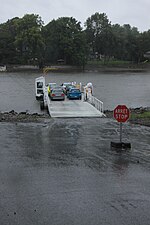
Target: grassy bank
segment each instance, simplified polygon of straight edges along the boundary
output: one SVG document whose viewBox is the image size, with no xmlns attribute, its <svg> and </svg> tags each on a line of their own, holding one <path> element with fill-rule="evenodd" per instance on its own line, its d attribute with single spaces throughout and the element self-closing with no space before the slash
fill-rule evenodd
<svg viewBox="0 0 150 225">
<path fill-rule="evenodd" d="M 88 61 L 84 67 L 82 66 L 69 65 L 61 64 L 53 64 L 49 63 L 49 65 L 45 66 L 45 70 L 46 68 L 50 69 L 47 71 L 60 72 L 66 72 L 64 73 L 71 72 L 79 72 L 83 71 L 83 67 L 85 71 L 89 71 L 106 72 L 126 72 L 130 71 L 137 72 L 150 71 L 150 63 L 146 61 L 147 62 L 142 62 L 138 64 L 129 61 L 115 60 L 111 60 L 107 61 L 101 60 L 90 60 L 92 61 Z M 9 72 L 32 71 L 43 71 L 43 69 L 39 69 L 39 67 L 38 66 L 30 65 L 7 65 L 7 71 Z"/>
<path fill-rule="evenodd" d="M 111 72 L 128 72 L 132 71 L 137 72 L 150 71 L 150 63 L 148 62 L 143 62 L 139 63 L 139 64 L 128 61 L 114 60 L 110 60 L 105 62 L 104 60 L 91 60 L 93 61 L 88 61 L 85 67 L 85 70 L 91 70 Z"/>
<path fill-rule="evenodd" d="M 87 62 L 87 65 L 99 66 L 101 67 L 105 66 L 110 67 L 122 67 L 126 68 L 130 67 L 133 68 L 138 67 L 136 68 L 141 67 L 150 67 L 150 62 L 146 61 L 141 62 L 137 64 L 137 63 L 131 61 L 117 60 L 111 59 L 109 60 L 92 60 Z"/>
<path fill-rule="evenodd" d="M 130 109 L 130 117 L 128 121 L 131 123 L 136 124 L 147 126 L 150 126 L 150 108 L 148 107 L 142 108 L 144 107 L 139 107 L 141 108 Z M 105 113 L 107 118 L 113 118 L 113 111 L 110 111 L 108 110 L 103 113 Z"/>
<path fill-rule="evenodd" d="M 150 109 L 148 108 L 142 108 L 138 110 L 131 110 L 131 114 L 129 122 L 130 121 L 132 123 L 143 125 L 148 126 L 150 126 Z"/>
</svg>

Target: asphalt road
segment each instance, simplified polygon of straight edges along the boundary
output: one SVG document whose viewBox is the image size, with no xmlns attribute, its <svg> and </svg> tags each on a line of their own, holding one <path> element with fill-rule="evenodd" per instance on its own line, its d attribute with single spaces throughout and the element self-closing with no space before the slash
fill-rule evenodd
<svg viewBox="0 0 150 225">
<path fill-rule="evenodd" d="M 119 127 L 118 123 L 111 119 L 105 118 L 93 118 L 89 119 L 52 119 L 44 123 L 0 123 L 0 225 L 105 225 L 149 225 L 150 223 L 150 154 L 150 128 L 125 123 L 123 127 L 123 140 L 131 143 L 133 149 L 119 152 L 110 148 L 110 142 L 119 140 Z"/>
</svg>

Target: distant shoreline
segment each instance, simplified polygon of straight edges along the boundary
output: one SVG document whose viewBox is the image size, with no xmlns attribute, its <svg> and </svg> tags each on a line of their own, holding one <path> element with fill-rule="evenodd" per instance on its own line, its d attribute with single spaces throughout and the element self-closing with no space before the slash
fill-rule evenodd
<svg viewBox="0 0 150 225">
<path fill-rule="evenodd" d="M 129 66 L 130 67 L 116 66 L 107 66 L 91 65 L 87 65 L 86 64 L 83 71 L 83 68 L 78 66 L 60 65 L 55 65 L 44 67 L 49 69 L 45 72 L 51 72 L 57 73 L 60 72 L 66 73 L 71 72 L 99 72 L 110 73 L 117 72 L 115 73 L 126 72 L 146 72 L 150 72 L 150 66 L 138 66 L 134 65 L 133 67 Z M 7 67 L 7 71 L 5 72 L 23 72 L 30 71 L 43 72 L 44 68 L 40 70 L 38 66 L 30 65 L 8 65 Z"/>
</svg>

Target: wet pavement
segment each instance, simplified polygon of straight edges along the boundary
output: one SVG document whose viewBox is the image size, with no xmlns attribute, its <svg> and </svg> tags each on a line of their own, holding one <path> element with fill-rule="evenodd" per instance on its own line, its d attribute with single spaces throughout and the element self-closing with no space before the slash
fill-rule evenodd
<svg viewBox="0 0 150 225">
<path fill-rule="evenodd" d="M 150 206 L 150 181 L 149 177 L 150 169 L 150 128 L 125 123 L 123 127 L 123 136 L 124 140 L 132 143 L 132 149 L 120 152 L 110 148 L 110 141 L 119 141 L 119 124 L 112 119 L 102 118 L 92 118 L 90 119 L 51 119 L 43 124 L 25 123 L 0 123 L 0 138 L 1 148 L 0 156 L 0 224 L 5 225 L 9 224 L 14 225 L 45 225 L 49 224 L 58 225 L 75 225 L 79 224 L 86 225 L 129 225 L 133 224 L 138 225 L 142 225 L 149 224 L 150 216 L 149 212 Z"/>
</svg>

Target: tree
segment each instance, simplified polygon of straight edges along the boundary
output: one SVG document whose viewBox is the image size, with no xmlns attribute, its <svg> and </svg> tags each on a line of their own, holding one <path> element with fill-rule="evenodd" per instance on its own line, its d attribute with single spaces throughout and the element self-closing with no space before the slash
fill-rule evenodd
<svg viewBox="0 0 150 225">
<path fill-rule="evenodd" d="M 95 53 L 98 53 L 99 56 L 100 54 L 105 56 L 105 58 L 109 57 L 112 55 L 112 51 L 114 46 L 114 41 L 113 34 L 111 28 L 111 24 L 108 19 L 106 14 L 104 13 L 101 14 L 97 12 L 86 20 L 85 25 L 85 33 L 86 31 L 88 45 L 90 45 L 91 50 L 91 54 L 95 55 Z"/>
<path fill-rule="evenodd" d="M 39 16 L 39 15 L 30 14 L 26 14 L 23 18 L 19 19 L 17 23 L 17 33 L 15 41 L 15 44 L 19 55 L 22 61 L 22 63 L 28 63 L 36 61 L 40 64 L 42 63 L 43 54 L 44 48 L 44 41 L 41 34 L 41 29 L 43 25 L 43 22 Z"/>
<path fill-rule="evenodd" d="M 140 33 L 136 27 L 131 27 L 128 23 L 121 26 L 117 24 L 112 25 L 105 13 L 99 13 L 97 12 L 87 19 L 85 23 L 85 30 L 82 29 L 80 23 L 74 17 L 63 17 L 53 20 L 44 26 L 40 16 L 33 14 L 27 14 L 20 18 L 16 17 L 0 25 L 0 63 L 6 64 L 15 63 L 19 63 L 23 64 L 28 63 L 38 63 L 41 68 L 45 60 L 46 63 L 56 63 L 59 59 L 63 61 L 67 64 L 80 65 L 84 66 L 89 56 L 97 57 L 98 60 L 102 54 L 106 62 L 111 56 L 117 59 L 130 61 L 139 63 L 144 60 L 144 54 L 150 51 L 150 30 Z"/>
<path fill-rule="evenodd" d="M 0 24 L 0 62 L 4 64 L 10 63 L 14 63 L 16 59 L 17 55 L 16 54 L 16 48 L 14 42 L 15 42 L 15 38 L 17 34 L 17 29 L 16 25 L 19 19 L 17 17 L 7 21 L 6 23 Z"/>
<path fill-rule="evenodd" d="M 115 49 L 114 54 L 115 58 L 122 60 L 132 61 L 133 62 L 137 62 L 138 48 L 138 41 L 137 43 L 140 34 L 137 29 L 138 28 L 134 27 L 132 28 L 129 24 L 125 24 L 122 26 L 118 25 L 120 24 L 116 24 L 112 26 L 112 30 L 115 37 Z"/>
<path fill-rule="evenodd" d="M 52 20 L 49 24 L 44 27 L 42 31 L 43 35 L 45 38 L 46 50 L 45 57 L 47 62 L 52 62 L 56 63 L 58 59 L 63 59 L 67 65 L 68 64 L 81 65 L 85 63 L 86 49 L 86 44 L 85 35 L 80 25 L 80 22 L 77 22 L 75 18 L 69 17 L 61 17 L 56 20 Z"/>
<path fill-rule="evenodd" d="M 150 51 L 150 30 L 149 30 L 147 31 L 146 31 L 140 34 L 140 35 L 137 42 L 138 42 L 138 60 L 139 62 L 145 60 L 144 56 L 145 57 L 146 54 L 146 53 Z M 148 59 L 149 59 L 149 55 L 148 57 L 146 57 Z"/>
</svg>

